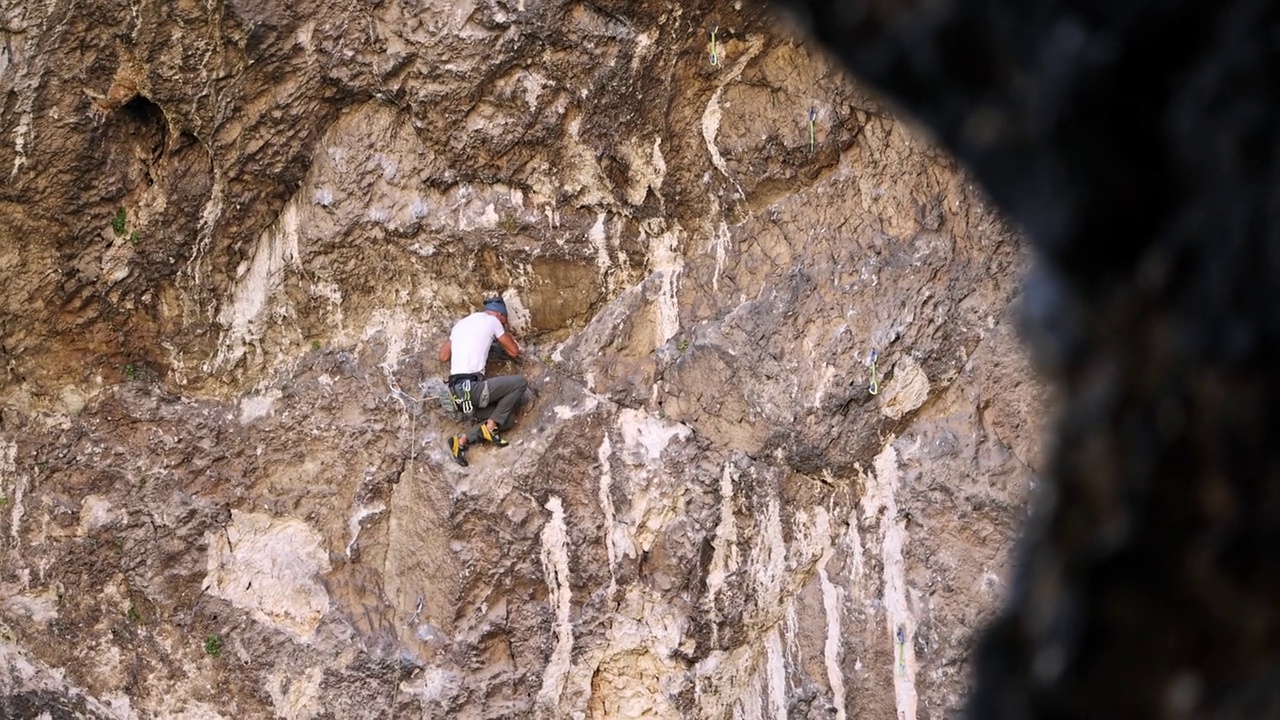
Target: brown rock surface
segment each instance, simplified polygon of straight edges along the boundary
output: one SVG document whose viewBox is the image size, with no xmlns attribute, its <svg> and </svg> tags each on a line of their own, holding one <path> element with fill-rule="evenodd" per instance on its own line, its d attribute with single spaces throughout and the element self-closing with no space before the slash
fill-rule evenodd
<svg viewBox="0 0 1280 720">
<path fill-rule="evenodd" d="M 0 707 L 11 714 L 70 711 L 86 717 L 941 717 L 958 706 L 974 631 L 1001 597 L 1011 541 L 1037 468 L 1044 398 L 1014 337 L 1011 305 L 1024 259 L 1016 239 L 951 161 L 817 53 L 754 11 L 727 4 L 388 1 L 338 8 L 327 3 L 110 3 L 82 0 L 69 4 L 4 2 L 0 110 L 0 313 L 5 371 L 0 377 Z M 467 470 L 450 463 L 442 440 L 455 430 L 422 396 L 448 325 L 489 292 L 504 293 L 527 359 L 504 370 L 526 374 L 535 389 L 505 450 L 477 449 Z M 881 393 L 869 394 L 873 348 Z M 719 22 L 713 66 L 707 25 Z"/>
</svg>

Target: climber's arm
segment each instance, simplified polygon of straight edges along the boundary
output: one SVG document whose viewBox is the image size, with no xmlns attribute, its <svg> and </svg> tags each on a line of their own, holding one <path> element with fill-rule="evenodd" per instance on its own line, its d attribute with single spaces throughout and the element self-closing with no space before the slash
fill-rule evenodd
<svg viewBox="0 0 1280 720">
<path fill-rule="evenodd" d="M 520 349 L 510 332 L 505 332 L 496 339 L 511 358 L 518 358 L 520 354 Z"/>
</svg>

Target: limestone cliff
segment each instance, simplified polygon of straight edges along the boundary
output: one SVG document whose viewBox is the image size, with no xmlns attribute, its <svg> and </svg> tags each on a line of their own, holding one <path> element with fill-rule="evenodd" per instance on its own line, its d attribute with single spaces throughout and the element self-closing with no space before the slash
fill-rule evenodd
<svg viewBox="0 0 1280 720">
<path fill-rule="evenodd" d="M 942 717 L 959 706 L 975 630 L 1002 596 L 1011 546 L 1038 463 L 1043 394 L 1018 346 L 1011 317 L 1024 257 L 1016 237 L 947 156 L 775 19 L 738 3 L 389 0 L 340 6 L 313 1 L 4 0 L 0 56 L 0 278 L 0 382 L 0 709 L 11 716 L 154 717 Z M 490 293 L 504 294 L 526 359 L 489 370 L 525 374 L 534 388 L 505 449 L 477 448 L 466 470 L 448 460 L 443 439 L 457 430 L 425 396 L 424 382 L 447 372 L 434 357 L 452 322 Z"/>
</svg>

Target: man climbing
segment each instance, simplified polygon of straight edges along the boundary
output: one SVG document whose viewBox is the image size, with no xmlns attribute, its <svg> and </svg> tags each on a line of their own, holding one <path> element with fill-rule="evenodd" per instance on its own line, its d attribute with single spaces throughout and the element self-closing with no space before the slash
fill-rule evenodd
<svg viewBox="0 0 1280 720">
<path fill-rule="evenodd" d="M 456 322 L 439 352 L 440 362 L 452 362 L 448 385 L 455 403 L 465 416 L 484 421 L 465 433 L 452 436 L 448 441 L 450 453 L 458 465 L 467 466 L 466 451 L 472 444 L 484 440 L 498 447 L 505 447 L 509 444 L 499 433 L 511 427 L 513 413 L 523 397 L 527 384 L 524 378 L 517 375 L 486 378 L 485 371 L 492 342 L 496 340 L 512 359 L 519 358 L 520 348 L 506 328 L 508 320 L 507 308 L 502 298 L 496 297 L 484 300 L 483 309 Z"/>
</svg>

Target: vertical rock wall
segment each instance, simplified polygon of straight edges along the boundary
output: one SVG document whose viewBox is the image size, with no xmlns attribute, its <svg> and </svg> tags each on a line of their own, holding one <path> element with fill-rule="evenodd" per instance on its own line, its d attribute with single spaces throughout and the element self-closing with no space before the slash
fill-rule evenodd
<svg viewBox="0 0 1280 720">
<path fill-rule="evenodd" d="M 4 4 L 0 228 L 4 381 L 0 420 L 0 634 L 2 707 L 109 717 L 940 717 L 958 705 L 974 630 L 1003 593 L 1010 543 L 1036 470 L 1043 396 L 1016 343 L 1010 313 L 1024 259 L 1015 238 L 951 161 L 813 49 L 758 12 L 727 3 L 393 2 L 337 8 L 325 3 L 64 2 Z M 451 322 L 492 291 L 505 294 L 526 359 L 489 368 L 526 375 L 534 387 L 507 449 L 477 448 L 466 470 L 451 464 L 442 441 L 457 428 L 435 411 L 422 382 L 445 371 L 433 357 Z"/>
</svg>

